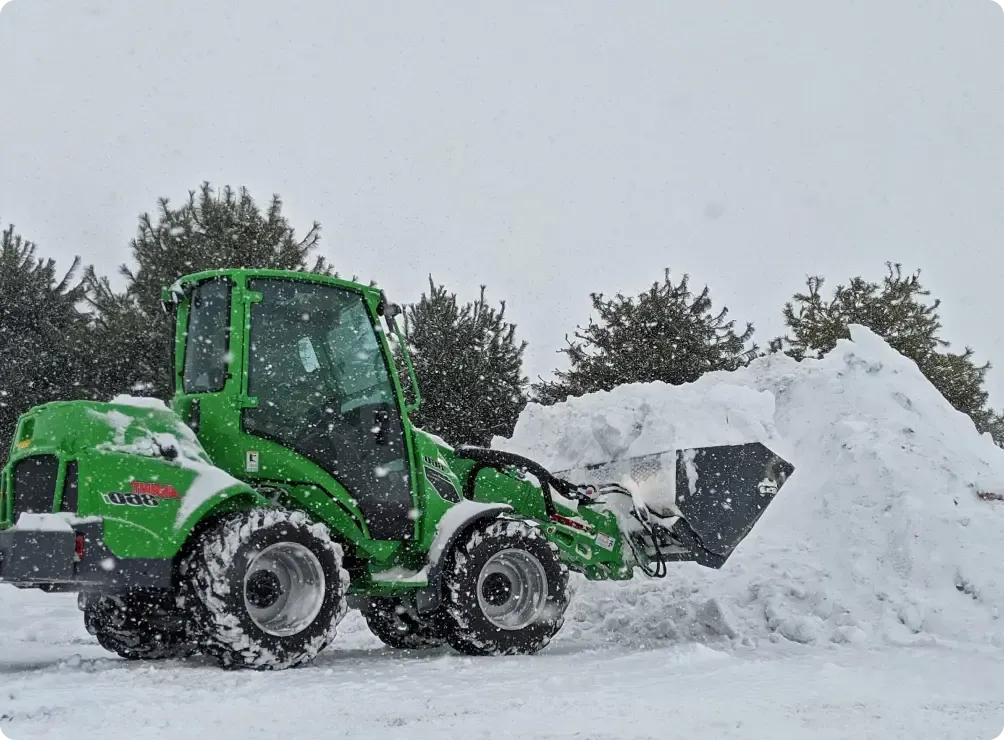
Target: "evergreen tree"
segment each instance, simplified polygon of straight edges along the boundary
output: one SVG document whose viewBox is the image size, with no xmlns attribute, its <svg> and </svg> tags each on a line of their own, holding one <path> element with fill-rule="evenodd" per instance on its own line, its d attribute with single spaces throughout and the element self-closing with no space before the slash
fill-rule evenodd
<svg viewBox="0 0 1004 740">
<path fill-rule="evenodd" d="M 925 358 L 949 345 L 939 337 L 942 327 L 938 313 L 941 301 L 926 302 L 930 294 L 920 283 L 920 271 L 907 275 L 902 274 L 902 265 L 887 263 L 887 273 L 881 284 L 866 281 L 863 277 L 852 278 L 847 286 L 838 285 L 829 299 L 823 297 L 824 277 L 812 276 L 806 280 L 807 292 L 797 294 L 783 308 L 784 320 L 789 329 L 788 335 L 771 342 L 771 351 L 782 350 L 796 359 L 821 356 L 833 349 L 839 339 L 849 338 L 848 325 L 854 323 L 866 326 L 890 343 L 897 351 L 911 358 Z"/>
<path fill-rule="evenodd" d="M 85 273 L 89 302 L 94 309 L 93 331 L 95 352 L 97 359 L 92 375 L 92 383 L 100 400 L 107 400 L 121 393 L 152 396 L 167 400 L 169 395 L 170 371 L 170 347 L 166 342 L 173 337 L 174 329 L 169 317 L 162 313 L 150 315 L 141 308 L 135 296 L 129 292 L 115 293 L 106 277 L 99 277 L 91 267 Z"/>
<path fill-rule="evenodd" d="M 823 295 L 824 279 L 818 275 L 807 278 L 807 292 L 797 294 L 784 306 L 783 315 L 789 334 L 771 341 L 770 351 L 783 351 L 796 359 L 818 358 L 834 348 L 838 340 L 850 337 L 848 326 L 852 323 L 867 326 L 900 353 L 916 362 L 921 371 L 955 408 L 969 415 L 980 431 L 990 431 L 999 440 L 1003 440 L 1004 419 L 987 407 L 988 394 L 983 386 L 990 364 L 976 364 L 973 349 L 967 347 L 962 353 L 948 352 L 950 344 L 941 337 L 940 300 L 929 301 L 930 293 L 920 282 L 920 271 L 904 275 L 901 264 L 887 263 L 887 272 L 881 283 L 870 282 L 859 276 L 851 279 L 847 285 L 838 285 L 829 299 Z"/>
<path fill-rule="evenodd" d="M 38 258 L 36 245 L 15 233 L 12 225 L 0 233 L 0 458 L 5 461 L 18 417 L 33 406 L 50 401 L 92 397 L 93 392 L 89 382 L 91 355 L 89 340 L 89 316 L 77 309 L 84 301 L 84 287 L 73 278 L 79 267 L 79 258 L 75 259 L 68 271 L 59 278 L 54 260 Z"/>
<path fill-rule="evenodd" d="M 145 213 L 140 217 L 138 231 L 130 245 L 136 268 L 120 267 L 128 283 L 125 293 L 117 294 L 106 280 L 90 272 L 87 277 L 90 299 L 98 314 L 96 330 L 103 360 L 99 381 L 104 393 L 116 393 L 128 390 L 167 399 L 171 392 L 171 372 L 170 361 L 174 327 L 160 306 L 161 290 L 185 274 L 217 268 L 266 268 L 331 272 L 321 256 L 308 268 L 308 259 L 320 241 L 320 226 L 315 222 L 303 238 L 298 238 L 282 211 L 282 201 L 276 194 L 263 212 L 245 188 L 235 191 L 227 186 L 218 192 L 205 182 L 179 207 L 173 208 L 167 199 L 160 199 L 156 219 Z"/>
<path fill-rule="evenodd" d="M 452 445 L 467 444 L 487 446 L 495 435 L 509 436 L 526 402 L 527 379 L 522 375 L 522 364 L 526 343 L 515 341 L 515 326 L 506 321 L 504 300 L 497 309 L 488 305 L 483 285 L 477 301 L 460 305 L 455 294 L 447 292 L 444 286 L 436 284 L 430 275 L 428 293 L 423 293 L 418 303 L 405 307 L 404 328 L 422 394 L 422 407 L 414 420 L 419 426 L 442 437 Z"/>
<path fill-rule="evenodd" d="M 595 391 L 606 391 L 625 383 L 661 381 L 675 385 L 693 382 L 705 373 L 720 370 L 732 370 L 749 363 L 759 350 L 752 340 L 754 329 L 749 323 L 741 333 L 736 333 L 734 320 L 727 320 L 728 308 L 714 312 L 708 286 L 695 296 L 689 289 L 689 275 L 674 283 L 667 268 L 661 282 L 656 282 L 645 292 L 635 297 L 627 297 L 619 293 L 611 300 L 600 293 L 591 294 L 592 305 L 599 318 L 591 319 L 586 329 L 577 328 L 575 336 L 561 352 L 567 355 L 570 370 L 555 372 L 556 381 L 542 381 L 533 386 L 534 400 L 548 405 Z"/>
</svg>

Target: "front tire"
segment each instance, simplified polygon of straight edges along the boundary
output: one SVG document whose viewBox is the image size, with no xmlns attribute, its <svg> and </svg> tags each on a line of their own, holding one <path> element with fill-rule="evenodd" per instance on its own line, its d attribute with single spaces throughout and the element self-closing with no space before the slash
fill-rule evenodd
<svg viewBox="0 0 1004 740">
<path fill-rule="evenodd" d="M 195 653 L 195 646 L 188 633 L 186 614 L 177 607 L 175 592 L 146 589 L 137 589 L 121 593 L 94 595 L 87 595 L 83 604 L 85 626 L 88 632 L 95 637 L 103 648 L 129 660 L 151 660 L 183 658 Z"/>
<path fill-rule="evenodd" d="M 449 643 L 460 653 L 476 655 L 531 654 L 543 649 L 561 628 L 568 603 L 568 568 L 559 560 L 557 547 L 542 534 L 539 528 L 523 520 L 498 519 L 474 528 L 453 551 L 444 575 L 444 597 Z"/>
<path fill-rule="evenodd" d="M 274 509 L 253 509 L 226 517 L 202 536 L 181 565 L 183 603 L 190 611 L 204 651 L 217 659 L 223 667 L 279 670 L 307 664 L 334 640 L 337 625 L 345 615 L 348 574 L 342 566 L 342 548 L 331 540 L 325 526 L 313 522 L 302 512 Z"/>
</svg>

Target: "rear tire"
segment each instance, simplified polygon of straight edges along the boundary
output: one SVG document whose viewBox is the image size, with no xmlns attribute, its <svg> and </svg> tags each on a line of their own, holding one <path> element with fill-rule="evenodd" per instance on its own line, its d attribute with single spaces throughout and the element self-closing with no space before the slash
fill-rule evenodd
<svg viewBox="0 0 1004 740">
<path fill-rule="evenodd" d="M 398 599 L 374 599 L 361 611 L 371 632 L 389 647 L 397 649 L 429 649 L 438 647 L 446 643 L 446 629 L 438 612 L 428 617 L 421 617 L 413 608 Z"/>
<path fill-rule="evenodd" d="M 187 628 L 186 614 L 177 607 L 175 592 L 138 589 L 116 594 L 90 595 L 85 598 L 83 607 L 85 626 L 88 632 L 95 637 L 103 648 L 129 660 L 156 660 L 188 657 L 197 651 Z"/>
<path fill-rule="evenodd" d="M 346 593 L 349 577 L 342 565 L 342 547 L 331 540 L 326 527 L 310 520 L 303 512 L 274 509 L 255 509 L 230 515 L 202 535 L 181 566 L 183 605 L 189 610 L 203 650 L 217 659 L 223 667 L 279 670 L 307 664 L 333 641 L 337 625 L 346 613 Z"/>
<path fill-rule="evenodd" d="M 543 649 L 561 628 L 568 603 L 568 568 L 559 560 L 557 547 L 542 534 L 539 528 L 523 520 L 498 519 L 475 527 L 454 549 L 444 573 L 444 599 L 449 644 L 461 653 L 475 655 L 531 654 Z"/>
</svg>

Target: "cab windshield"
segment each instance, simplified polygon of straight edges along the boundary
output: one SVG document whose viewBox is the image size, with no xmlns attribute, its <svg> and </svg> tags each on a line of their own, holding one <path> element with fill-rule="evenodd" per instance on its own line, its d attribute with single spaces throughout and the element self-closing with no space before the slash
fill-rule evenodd
<svg viewBox="0 0 1004 740">
<path fill-rule="evenodd" d="M 259 414 L 254 415 L 253 431 L 264 432 L 292 442 L 315 430 L 322 417 L 345 414 L 366 406 L 385 406 L 394 402 L 394 394 L 387 368 L 363 299 L 360 294 L 329 286 L 286 280 L 251 280 L 250 289 L 262 293 L 263 301 L 253 306 L 248 395 L 258 399 Z"/>
</svg>

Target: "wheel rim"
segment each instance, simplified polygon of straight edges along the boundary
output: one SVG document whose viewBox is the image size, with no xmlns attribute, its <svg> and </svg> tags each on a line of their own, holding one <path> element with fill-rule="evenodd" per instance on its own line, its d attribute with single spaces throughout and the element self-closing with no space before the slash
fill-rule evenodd
<svg viewBox="0 0 1004 740">
<path fill-rule="evenodd" d="M 495 554 L 487 561 L 478 578 L 477 591 L 478 604 L 487 619 L 498 628 L 505 630 L 520 630 L 534 622 L 543 610 L 547 595 L 547 579 L 543 566 L 538 559 L 523 549 L 506 549 Z"/>
<path fill-rule="evenodd" d="M 284 637 L 299 633 L 313 622 L 322 608 L 326 587 L 325 576 L 319 560 L 310 549 L 297 543 L 283 542 L 266 547 L 255 556 L 246 572 L 243 585 L 245 607 L 254 624 L 269 635 Z"/>
</svg>

